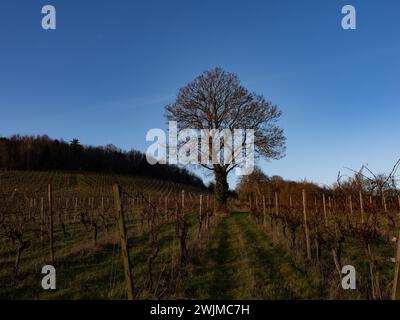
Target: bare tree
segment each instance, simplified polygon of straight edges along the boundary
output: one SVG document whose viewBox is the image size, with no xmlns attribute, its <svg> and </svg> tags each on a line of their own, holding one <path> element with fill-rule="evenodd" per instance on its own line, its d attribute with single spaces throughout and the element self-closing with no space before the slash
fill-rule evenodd
<svg viewBox="0 0 400 320">
<path fill-rule="evenodd" d="M 279 159 L 284 155 L 285 147 L 285 138 L 282 129 L 276 125 L 281 115 L 281 111 L 276 106 L 265 100 L 263 96 L 250 92 L 241 85 L 237 75 L 226 72 L 219 67 L 205 72 L 179 91 L 175 102 L 166 106 L 166 116 L 169 121 L 176 121 L 179 129 L 212 130 L 222 131 L 228 129 L 232 131 L 236 129 L 254 129 L 254 155 L 272 159 Z M 206 165 L 203 161 L 202 166 L 214 172 L 215 178 L 215 195 L 220 204 L 224 207 L 227 199 L 229 188 L 227 180 L 228 174 L 236 167 L 243 164 L 235 160 L 228 163 L 215 163 L 212 156 L 221 151 L 224 146 L 220 140 L 216 140 L 210 135 L 208 146 L 209 161 Z M 246 134 L 241 139 L 239 146 L 246 146 Z M 237 150 L 231 150 L 233 155 Z"/>
</svg>

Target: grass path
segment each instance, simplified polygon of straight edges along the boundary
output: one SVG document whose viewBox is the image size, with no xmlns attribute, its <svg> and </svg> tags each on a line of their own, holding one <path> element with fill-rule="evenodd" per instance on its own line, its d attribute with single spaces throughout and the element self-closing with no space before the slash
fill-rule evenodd
<svg viewBox="0 0 400 320">
<path fill-rule="evenodd" d="M 220 221 L 204 255 L 196 257 L 192 276 L 188 278 L 184 295 L 192 299 L 317 299 L 321 298 L 321 292 L 308 276 L 295 267 L 291 258 L 284 253 L 280 247 L 273 245 L 266 234 L 244 213 L 234 213 Z"/>
<path fill-rule="evenodd" d="M 309 277 L 295 267 L 290 258 L 277 246 L 273 246 L 267 235 L 244 213 L 235 213 L 220 220 L 205 248 L 195 253 L 183 286 L 179 285 L 178 296 L 182 298 L 197 299 L 308 299 L 319 298 L 321 295 Z M 99 242 L 98 246 L 94 249 L 89 238 L 82 242 L 82 238 L 67 238 L 68 242 L 63 243 L 64 251 L 57 249 L 57 290 L 53 292 L 42 290 L 40 284 L 42 276 L 37 267 L 47 252 L 47 248 L 38 247 L 35 252 L 26 252 L 22 266 L 27 274 L 14 285 L 0 288 L 0 298 L 13 299 L 124 299 L 124 282 L 117 241 L 114 247 L 115 230 L 110 233 L 110 237 Z M 147 233 L 137 234 L 132 228 L 129 244 L 135 282 L 137 288 L 142 288 L 146 272 L 146 261 L 149 254 L 149 237 Z M 162 249 L 154 267 L 154 275 L 158 272 L 165 260 L 169 263 L 172 249 L 171 244 L 174 233 L 173 225 L 165 225 L 158 231 Z M 194 234 L 197 229 L 193 215 L 189 234 Z"/>
</svg>

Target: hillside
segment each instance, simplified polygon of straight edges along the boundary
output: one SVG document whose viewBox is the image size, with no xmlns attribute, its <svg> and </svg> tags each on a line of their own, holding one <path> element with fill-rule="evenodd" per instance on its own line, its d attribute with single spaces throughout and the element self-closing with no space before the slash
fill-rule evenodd
<svg viewBox="0 0 400 320">
<path fill-rule="evenodd" d="M 268 183 L 240 200 L 229 200 L 229 214 L 216 214 L 214 197 L 206 189 L 153 179 L 115 175 L 82 173 L 16 171 L 0 173 L 0 299 L 124 299 L 128 291 L 121 257 L 131 265 L 134 298 L 139 299 L 360 299 L 372 298 L 386 299 L 390 297 L 396 244 L 392 239 L 398 232 L 400 197 L 391 196 L 383 197 L 364 194 L 360 191 L 357 197 L 342 190 L 328 193 L 322 189 L 283 188 L 287 184 L 279 179 L 281 188 L 274 191 Z M 341 290 L 341 266 L 354 266 L 357 271 L 357 290 Z M 53 265 L 57 271 L 57 290 L 43 290 L 41 283 L 43 265 Z M 126 243 L 120 239 L 121 230 L 126 230 Z M 126 259 L 122 251 L 125 244 L 130 257 Z M 112 184 L 119 184 L 121 188 L 116 192 Z"/>
<path fill-rule="evenodd" d="M 115 221 L 114 201 L 112 193 L 112 184 L 117 183 L 123 188 L 122 198 L 132 258 L 134 262 L 135 277 L 140 284 L 140 297 L 156 297 L 168 286 L 166 282 L 176 281 L 178 274 L 172 278 L 164 273 L 171 268 L 179 269 L 179 241 L 173 241 L 176 227 L 175 218 L 181 209 L 184 194 L 185 211 L 188 217 L 186 225 L 182 231 L 191 239 L 197 241 L 196 215 L 193 206 L 198 205 L 199 194 L 202 192 L 206 198 L 206 189 L 159 180 L 115 175 L 49 172 L 15 172 L 0 172 L 0 261 L 2 267 L 0 271 L 0 298 L 33 298 L 123 298 L 125 292 L 118 237 Z M 58 289 L 55 294 L 42 289 L 38 280 L 42 266 L 51 262 L 49 251 L 49 241 L 53 243 Z M 147 284 L 147 264 L 156 240 L 158 250 L 151 274 L 156 273 L 159 278 L 156 286 Z M 48 184 L 52 184 L 52 224 L 49 219 Z M 212 196 L 208 196 L 210 205 Z M 184 246 L 197 245 L 188 243 Z M 166 258 L 172 254 L 172 258 Z"/>
</svg>

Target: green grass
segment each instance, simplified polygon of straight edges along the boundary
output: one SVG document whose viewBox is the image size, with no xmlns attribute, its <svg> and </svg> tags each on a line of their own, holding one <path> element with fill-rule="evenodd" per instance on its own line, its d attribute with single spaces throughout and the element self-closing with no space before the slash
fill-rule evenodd
<svg viewBox="0 0 400 320">
<path fill-rule="evenodd" d="M 309 299 L 320 298 L 317 288 L 309 278 L 295 267 L 292 260 L 278 246 L 273 246 L 266 234 L 244 213 L 235 213 L 220 220 L 202 250 L 193 254 L 187 270 L 181 275 L 185 275 L 176 292 L 171 288 L 163 298 L 214 299 Z M 115 242 L 115 230 L 109 232 L 109 238 L 103 236 L 97 247 L 93 248 L 89 236 L 86 240 L 69 237 L 63 246 L 68 248 L 64 250 L 58 246 L 56 251 L 57 291 L 42 291 L 40 284 L 42 277 L 40 269 L 46 258 L 48 248 L 44 245 L 27 252 L 21 264 L 21 277 L 13 285 L 0 288 L 0 298 L 7 299 L 121 299 L 125 298 L 123 274 L 118 242 Z M 129 245 L 136 291 L 144 285 L 146 270 L 146 261 L 150 252 L 149 239 L 147 232 L 134 234 L 135 227 L 131 224 L 129 230 Z M 172 252 L 177 252 L 177 242 L 173 243 L 173 225 L 167 224 L 160 228 L 159 237 L 162 247 L 154 268 L 156 277 L 167 264 L 169 269 Z M 195 216 L 191 216 L 189 236 L 194 239 L 197 231 Z M 145 292 L 139 298 L 155 298 Z M 10 264 L 13 259 L 10 254 Z"/>
<path fill-rule="evenodd" d="M 170 284 L 162 299 L 328 299 L 332 298 L 351 299 L 370 298 L 367 294 L 370 284 L 368 263 L 361 242 L 348 237 L 343 246 L 343 264 L 355 265 L 357 272 L 357 291 L 345 292 L 341 289 L 338 277 L 333 272 L 324 288 L 314 269 L 296 260 L 295 256 L 272 242 L 265 230 L 255 223 L 247 213 L 234 213 L 220 218 L 204 239 L 197 240 L 198 224 L 197 220 L 198 190 L 189 187 L 187 195 L 188 204 L 192 204 L 189 216 L 189 236 L 190 258 L 188 264 L 182 267 L 177 264 L 178 244 L 173 223 L 165 223 L 159 227 L 157 233 L 161 248 L 153 268 L 154 279 L 159 287 L 154 293 L 143 290 L 147 274 L 147 260 L 152 250 L 149 233 L 140 224 L 139 218 L 142 208 L 134 207 L 129 211 L 128 244 L 133 268 L 134 288 L 140 299 L 155 298 L 165 284 Z M 91 232 L 86 231 L 82 224 L 69 221 L 65 238 L 58 223 L 55 224 L 54 237 L 57 277 L 57 291 L 44 291 L 41 287 L 41 267 L 49 262 L 49 246 L 47 238 L 42 244 L 33 234 L 27 234 L 25 239 L 34 239 L 32 245 L 22 253 L 18 277 L 12 281 L 12 275 L 15 253 L 8 238 L 0 238 L 0 299 L 125 299 L 124 278 L 115 225 L 106 233 L 104 229 L 99 232 L 97 247 L 93 247 Z M 78 196 L 87 210 L 87 197 L 96 196 L 96 208 L 98 208 L 100 197 L 105 195 L 109 201 L 107 209 L 109 216 L 113 217 L 111 184 L 118 181 L 128 193 L 140 191 L 164 208 L 163 199 L 168 193 L 171 197 L 170 206 L 174 207 L 173 198 L 182 190 L 182 186 L 148 179 L 106 175 L 32 172 L 9 172 L 0 174 L 0 186 L 7 200 L 18 186 L 18 201 L 25 201 L 24 194 L 35 199 L 38 206 L 40 197 L 45 197 L 49 178 L 53 181 L 56 203 L 55 210 L 65 210 L 64 205 L 67 198 L 71 199 L 68 208 L 72 210 L 72 199 Z M 372 245 L 372 250 L 381 268 L 380 273 L 383 284 L 384 298 L 388 298 L 393 271 L 393 264 L 387 260 L 394 255 L 394 247 L 386 241 Z M 334 270 L 328 248 L 322 246 L 322 257 L 329 270 Z M 303 236 L 303 231 L 299 229 L 298 239 Z"/>
<path fill-rule="evenodd" d="M 195 261 L 196 266 L 193 271 L 193 275 L 187 279 L 185 294 L 191 299 L 322 299 L 320 290 L 306 274 L 297 269 L 290 257 L 286 255 L 280 247 L 273 245 L 265 233 L 244 213 L 235 213 L 221 220 L 204 254 Z"/>
<path fill-rule="evenodd" d="M 107 235 L 103 228 L 99 231 L 97 247 L 93 247 L 91 232 L 86 231 L 81 223 L 66 222 L 67 236 L 63 236 L 62 230 L 57 221 L 57 212 L 64 212 L 66 200 L 70 198 L 68 210 L 73 211 L 75 198 L 79 198 L 78 211 L 88 211 L 88 197 L 96 197 L 95 212 L 99 211 L 101 197 L 105 195 L 107 215 L 112 219 L 114 215 L 113 211 L 111 187 L 112 183 L 120 183 L 124 191 L 133 194 L 138 190 L 146 197 L 151 196 L 154 201 L 163 200 L 166 195 L 170 196 L 170 206 L 172 206 L 174 197 L 180 194 L 181 190 L 185 188 L 188 203 L 191 199 L 197 200 L 199 192 L 206 192 L 197 188 L 146 178 L 98 174 L 51 172 L 0 172 L 0 208 L 5 212 L 10 209 L 23 210 L 23 214 L 29 213 L 27 197 L 35 199 L 36 206 L 32 213 L 38 217 L 41 197 L 46 199 L 48 182 L 53 184 L 53 207 L 55 219 L 54 233 L 55 265 L 57 272 L 57 291 L 44 291 L 41 287 L 41 267 L 49 263 L 49 243 L 46 237 L 42 243 L 31 231 L 24 234 L 24 240 L 31 240 L 32 244 L 22 253 L 18 276 L 13 280 L 13 269 L 15 257 L 15 251 L 10 240 L 0 236 L 0 299 L 124 299 L 124 282 L 121 259 L 119 251 L 119 240 L 115 238 L 116 228 L 112 228 Z M 134 206 L 135 212 L 129 211 L 130 216 L 136 219 L 128 225 L 129 245 L 135 284 L 135 292 L 142 292 L 141 297 L 155 297 L 151 294 L 142 291 L 146 277 L 147 259 L 151 251 L 149 233 L 142 230 L 139 220 L 142 209 Z M 162 247 L 154 265 L 155 279 L 163 270 L 163 277 L 167 277 L 167 273 L 172 263 L 172 257 L 178 251 L 177 242 L 173 240 L 175 232 L 173 224 L 167 223 L 159 228 L 158 235 Z M 190 238 L 196 231 L 196 213 L 190 216 Z M 44 211 L 47 213 L 46 200 Z M 164 204 L 160 210 L 164 213 Z M 15 197 L 11 198 L 17 189 Z M 22 204 L 20 209 L 16 204 Z M 33 227 L 39 227 L 32 222 Z"/>
<path fill-rule="evenodd" d="M 313 270 L 304 271 L 304 266 L 299 268 L 294 259 L 278 245 L 274 245 L 264 230 L 251 219 L 247 213 L 234 213 L 220 219 L 203 245 L 192 252 L 188 266 L 181 271 L 179 282 L 173 284 L 162 298 L 169 299 L 298 299 L 330 299 L 329 287 L 322 287 Z M 74 230 L 70 225 L 72 235 L 63 240 L 61 229 L 56 228 L 56 251 L 57 291 L 44 291 L 41 287 L 41 267 L 48 262 L 48 243 L 36 245 L 26 251 L 22 257 L 20 274 L 15 282 L 4 285 L 12 266 L 14 256 L 12 251 L 3 251 L 0 257 L 2 264 L 0 275 L 3 284 L 0 288 L 0 299 L 125 299 L 124 279 L 118 241 L 114 229 L 109 231 L 108 237 L 102 232 L 98 245 L 94 248 L 90 236 L 81 231 L 77 225 Z M 138 232 L 138 223 L 130 223 L 128 229 L 130 254 L 133 267 L 133 274 L 136 292 L 144 286 L 146 271 L 146 262 L 151 250 L 148 232 Z M 158 234 L 161 245 L 161 251 L 154 265 L 154 274 L 156 279 L 164 269 L 163 277 L 168 277 L 171 271 L 171 256 L 178 253 L 178 245 L 175 237 L 173 225 L 167 223 L 160 227 Z M 344 263 L 355 264 L 358 274 L 357 283 L 360 290 L 352 292 L 342 292 L 341 299 L 359 299 L 365 297 L 360 292 L 368 283 L 368 266 L 360 251 L 360 244 L 355 242 L 347 242 L 344 248 Z M 190 215 L 189 239 L 196 239 L 197 234 L 196 215 Z M 387 256 L 390 250 L 385 246 L 374 246 L 375 256 Z M 139 298 L 145 299 L 156 297 L 150 293 L 143 291 Z M 382 271 L 382 276 L 386 276 L 386 272 Z M 330 259 L 328 254 L 325 259 Z"/>
</svg>

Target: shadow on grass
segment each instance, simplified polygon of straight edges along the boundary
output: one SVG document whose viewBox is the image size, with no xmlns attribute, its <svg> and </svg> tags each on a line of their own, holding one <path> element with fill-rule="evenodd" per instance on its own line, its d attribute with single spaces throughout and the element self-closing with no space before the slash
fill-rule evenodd
<svg viewBox="0 0 400 320">
<path fill-rule="evenodd" d="M 219 222 L 214 235 L 210 241 L 208 248 L 204 254 L 196 262 L 197 266 L 195 267 L 194 274 L 189 281 L 189 285 L 186 293 L 190 298 L 201 299 L 234 299 L 233 295 L 231 291 L 234 287 L 234 279 L 235 272 L 234 259 L 234 252 L 232 252 L 231 225 L 230 218 L 228 217 Z"/>
<path fill-rule="evenodd" d="M 243 217 L 245 221 L 238 222 L 241 224 L 248 248 L 251 253 L 252 259 L 254 263 L 253 267 L 256 275 L 257 290 L 260 291 L 256 294 L 259 298 L 268 299 L 321 299 L 321 292 L 320 288 L 311 282 L 308 276 L 297 268 L 294 262 L 284 251 L 280 246 L 273 245 L 266 234 L 252 221 Z"/>
</svg>

